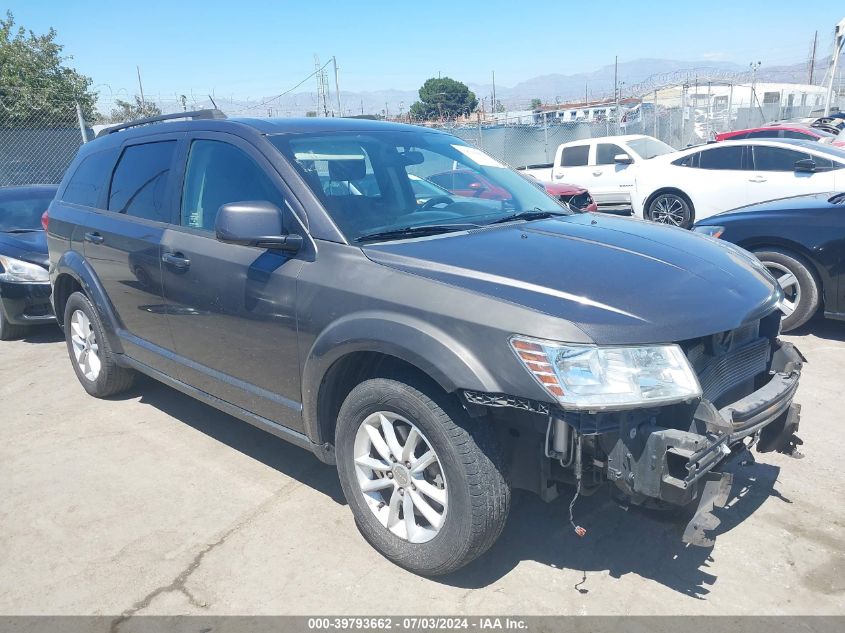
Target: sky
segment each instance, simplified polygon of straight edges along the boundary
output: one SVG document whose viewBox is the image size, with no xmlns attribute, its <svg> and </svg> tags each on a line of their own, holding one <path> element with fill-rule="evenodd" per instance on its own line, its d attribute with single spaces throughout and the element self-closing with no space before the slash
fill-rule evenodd
<svg viewBox="0 0 845 633">
<path fill-rule="evenodd" d="M 831 0 L 815 4 L 811 9 L 796 9 L 795 0 L 672 2 L 570 2 L 547 3 L 488 0 L 477 2 L 429 0 L 425 2 L 330 1 L 239 1 L 149 0 L 95 2 L 88 0 L 6 0 L 18 24 L 42 33 L 53 26 L 75 69 L 91 77 L 102 96 L 124 98 L 137 92 L 136 66 L 140 67 L 145 93 L 173 98 L 176 94 L 208 94 L 247 99 L 277 94 L 294 86 L 314 70 L 314 54 L 324 62 L 336 55 L 341 90 L 366 91 L 387 89 L 416 90 L 427 77 L 442 75 L 473 83 L 490 83 L 492 70 L 499 85 L 510 86 L 539 74 L 589 72 L 612 63 L 616 54 L 622 62 L 649 57 L 702 62 L 712 60 L 773 65 L 796 63 L 807 60 L 814 31 L 819 30 L 819 58 L 831 52 L 834 25 L 845 16 L 845 5 Z M 315 89 L 307 83 L 301 90 Z"/>
</svg>

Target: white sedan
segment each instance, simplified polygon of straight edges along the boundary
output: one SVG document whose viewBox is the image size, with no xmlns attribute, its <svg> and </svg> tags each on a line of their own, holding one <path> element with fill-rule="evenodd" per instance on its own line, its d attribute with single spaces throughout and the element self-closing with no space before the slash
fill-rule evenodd
<svg viewBox="0 0 845 633">
<path fill-rule="evenodd" d="M 802 140 L 755 139 L 704 145 L 653 158 L 641 167 L 638 173 L 632 203 L 634 215 L 646 219 L 688 228 L 696 221 L 738 207 L 780 198 L 845 189 L 845 149 Z"/>
</svg>

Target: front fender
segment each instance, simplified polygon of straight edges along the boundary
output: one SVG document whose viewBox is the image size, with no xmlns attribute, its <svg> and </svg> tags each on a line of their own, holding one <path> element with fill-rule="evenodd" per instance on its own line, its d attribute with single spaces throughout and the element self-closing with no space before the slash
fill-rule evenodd
<svg viewBox="0 0 845 633">
<path fill-rule="evenodd" d="M 321 437 L 317 408 L 320 389 L 327 373 L 334 363 L 350 353 L 361 352 L 376 352 L 395 357 L 415 366 L 433 379 L 447 392 L 465 389 L 486 392 L 501 392 L 498 382 L 473 353 L 444 331 L 418 319 L 401 314 L 384 312 L 367 312 L 350 315 L 338 320 L 321 332 L 314 342 L 305 360 L 302 383 L 303 397 L 303 414 L 306 432 L 315 443 L 322 443 L 331 439 Z"/>
<path fill-rule="evenodd" d="M 55 313 L 60 324 L 63 325 L 64 314 L 63 309 L 69 293 L 63 291 L 63 277 L 70 277 L 80 285 L 88 298 L 97 310 L 110 345 L 112 350 L 116 353 L 123 353 L 123 348 L 118 335 L 121 325 L 109 300 L 105 291 L 92 267 L 78 251 L 68 250 L 63 253 L 55 265 L 51 267 L 51 281 L 53 288 L 52 299 Z"/>
</svg>

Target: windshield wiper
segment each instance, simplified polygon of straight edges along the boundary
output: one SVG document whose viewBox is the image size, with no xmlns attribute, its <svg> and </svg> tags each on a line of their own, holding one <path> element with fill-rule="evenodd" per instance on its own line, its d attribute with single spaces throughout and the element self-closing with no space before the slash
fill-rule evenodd
<svg viewBox="0 0 845 633">
<path fill-rule="evenodd" d="M 512 214 L 491 222 L 491 224 L 496 224 L 509 222 L 519 220 L 525 220 L 527 221 L 547 218 L 557 216 L 570 215 L 564 211 L 543 210 L 536 208 L 529 211 L 523 211 Z"/>
<path fill-rule="evenodd" d="M 394 229 L 365 234 L 360 236 L 355 239 L 356 242 L 363 242 L 393 239 L 398 239 L 408 237 L 414 237 L 466 230 L 481 227 L 477 224 L 465 223 L 459 224 L 437 224 L 410 226 Z"/>
<path fill-rule="evenodd" d="M 828 199 L 828 202 L 832 204 L 838 204 L 844 201 L 845 201 L 845 192 L 841 192 L 832 196 Z"/>
</svg>

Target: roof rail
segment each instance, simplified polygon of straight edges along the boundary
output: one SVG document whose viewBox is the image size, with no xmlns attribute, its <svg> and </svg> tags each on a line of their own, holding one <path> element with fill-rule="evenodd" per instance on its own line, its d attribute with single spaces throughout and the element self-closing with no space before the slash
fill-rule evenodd
<svg viewBox="0 0 845 633">
<path fill-rule="evenodd" d="M 193 120 L 204 119 L 226 119 L 227 117 L 223 112 L 217 109 L 205 109 L 195 111 L 174 113 L 172 114 L 160 115 L 138 119 L 133 121 L 112 126 L 100 130 L 97 134 L 97 138 L 129 128 L 151 124 L 169 120 L 180 119 L 189 119 Z"/>
</svg>

